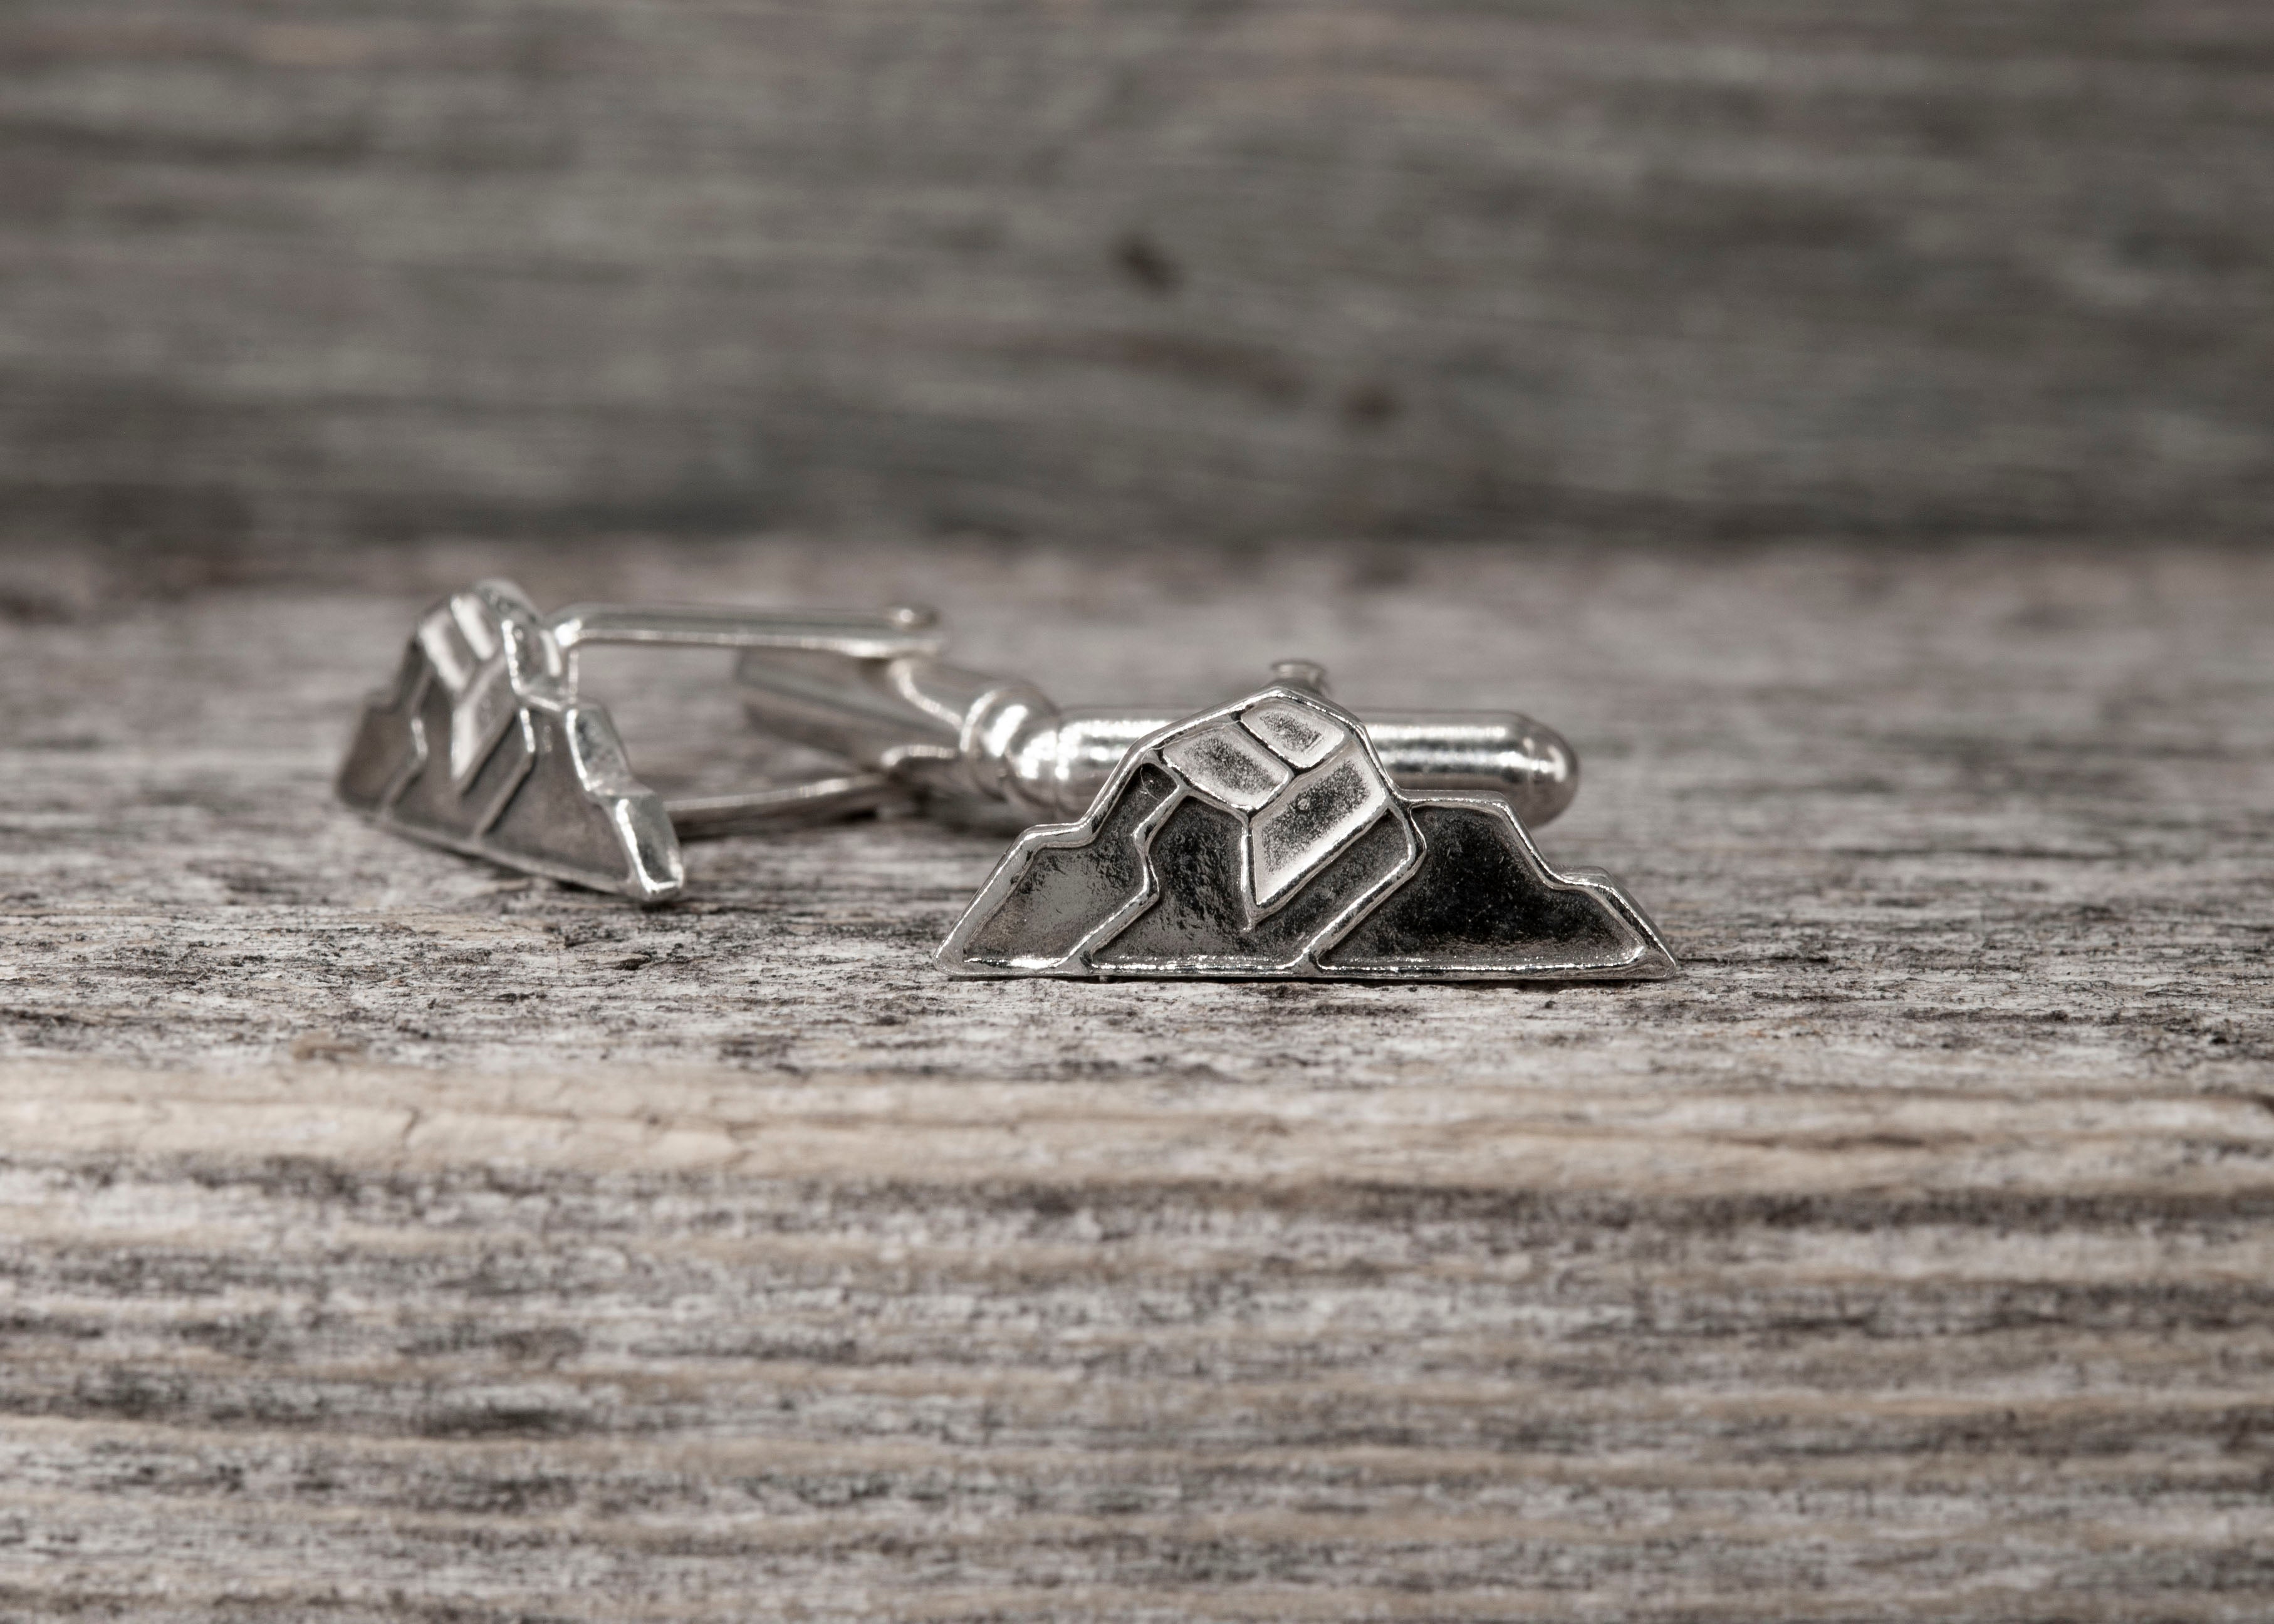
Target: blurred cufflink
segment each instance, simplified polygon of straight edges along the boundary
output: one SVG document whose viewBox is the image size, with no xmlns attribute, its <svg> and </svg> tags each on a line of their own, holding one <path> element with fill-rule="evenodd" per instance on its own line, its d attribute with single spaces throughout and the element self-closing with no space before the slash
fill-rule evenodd
<svg viewBox="0 0 2274 1624">
<path fill-rule="evenodd" d="M 942 967 L 957 975 L 1178 979 L 1256 978 L 1378 981 L 1659 979 L 1676 974 L 1676 964 L 1649 918 L 1616 882 L 1598 869 L 1557 873 L 1540 856 L 1507 790 L 1413 789 L 1422 772 L 1394 778 L 1365 720 L 1328 699 L 1319 667 L 1289 661 L 1261 691 L 1157 729 L 1121 756 L 1080 820 L 1028 828 L 997 868 L 937 955 Z"/>
<path fill-rule="evenodd" d="M 340 800 L 385 830 L 526 872 L 655 903 L 676 896 L 685 884 L 681 838 L 873 808 L 904 794 L 885 773 L 867 769 L 794 786 L 668 803 L 635 777 L 607 710 L 578 694 L 577 650 L 595 643 L 816 652 L 870 661 L 928 655 L 942 645 L 929 613 L 914 609 L 837 613 L 580 605 L 543 618 L 514 584 L 491 580 L 448 597 L 418 619 L 392 687 L 370 699 L 335 782 Z"/>
</svg>

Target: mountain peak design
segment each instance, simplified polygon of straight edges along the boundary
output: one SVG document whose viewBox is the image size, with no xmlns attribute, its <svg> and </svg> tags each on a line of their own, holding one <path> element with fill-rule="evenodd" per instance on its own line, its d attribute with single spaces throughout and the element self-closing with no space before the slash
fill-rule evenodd
<svg viewBox="0 0 2274 1624">
<path fill-rule="evenodd" d="M 1133 748 L 1081 821 L 1033 827 L 1020 838 L 938 952 L 943 968 L 965 975 L 1393 980 L 1654 979 L 1675 974 L 1675 963 L 1646 916 L 1611 877 L 1593 869 L 1559 874 L 1545 864 L 1503 796 L 1483 793 L 1407 797 L 1383 771 L 1359 719 L 1306 685 L 1281 683 L 1164 729 Z"/>
<path fill-rule="evenodd" d="M 648 901 L 666 900 L 682 888 L 683 869 L 677 837 L 661 800 L 632 776 L 619 734 L 604 707 L 578 701 L 568 658 L 526 597 L 509 583 L 492 580 L 433 605 L 418 622 L 393 687 L 370 699 L 335 784 L 342 801 L 394 832 L 520 869 Z"/>
</svg>

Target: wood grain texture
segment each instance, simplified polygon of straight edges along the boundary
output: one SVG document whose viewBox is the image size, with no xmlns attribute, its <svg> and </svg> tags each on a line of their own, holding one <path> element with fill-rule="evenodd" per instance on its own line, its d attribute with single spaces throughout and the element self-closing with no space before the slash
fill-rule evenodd
<svg viewBox="0 0 2274 1624">
<path fill-rule="evenodd" d="M 2274 1605 L 2274 560 L 2245 551 L 1955 545 L 1904 564 L 1807 545 L 1690 553 L 1347 545 L 1114 562 L 1038 552 L 774 541 L 727 551 L 422 548 L 343 558 L 331 579 L 150 596 L 84 554 L 0 558 L 0 1619 L 1022 1619 L 2263 1620 Z M 361 691 L 385 673 L 424 594 L 509 569 L 546 605 L 591 595 L 941 604 L 970 658 L 1032 673 L 1067 701 L 1217 695 L 1284 653 L 1326 659 L 1352 703 L 1521 703 L 1568 731 L 1587 763 L 1578 805 L 1542 837 L 1552 860 L 1608 865 L 1658 914 L 1687 974 L 1626 989 L 959 983 L 926 960 L 1002 840 L 912 820 L 691 847 L 689 899 L 650 912 L 395 842 L 334 808 L 326 783 Z M 703 660 L 594 657 L 590 680 L 657 775 L 779 771 Z"/>
<path fill-rule="evenodd" d="M 1150 0 L 1108 6 L 1020 0 L 18 0 L 0 15 L 0 519 L 19 536 L 265 547 L 440 534 L 739 533 L 773 523 L 857 524 L 1035 538 L 1502 535 L 1518 528 L 1727 534 L 2248 533 L 2273 496 L 2274 11 L 2256 0 L 1571 3 L 1568 0 Z"/>
</svg>

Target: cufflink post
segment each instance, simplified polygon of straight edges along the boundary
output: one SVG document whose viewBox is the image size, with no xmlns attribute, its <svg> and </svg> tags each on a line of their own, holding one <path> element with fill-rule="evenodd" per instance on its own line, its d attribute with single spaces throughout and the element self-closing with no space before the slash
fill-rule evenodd
<svg viewBox="0 0 2274 1624">
<path fill-rule="evenodd" d="M 999 799 L 1038 817 L 1073 816 L 1083 811 L 1134 745 L 1181 718 L 1167 707 L 1059 708 L 1030 683 L 954 666 L 928 653 L 870 660 L 814 653 L 752 651 L 737 662 L 736 675 L 750 719 L 767 733 L 830 752 L 925 791 Z M 1502 795 L 1525 826 L 1539 827 L 1562 813 L 1577 793 L 1577 755 L 1559 733 L 1529 717 L 1509 710 L 1370 712 L 1360 718 L 1377 756 L 1395 784 L 1418 793 L 1487 791 Z M 1313 692 L 1324 682 L 1324 669 L 1309 661 L 1283 662 L 1282 685 Z"/>
</svg>

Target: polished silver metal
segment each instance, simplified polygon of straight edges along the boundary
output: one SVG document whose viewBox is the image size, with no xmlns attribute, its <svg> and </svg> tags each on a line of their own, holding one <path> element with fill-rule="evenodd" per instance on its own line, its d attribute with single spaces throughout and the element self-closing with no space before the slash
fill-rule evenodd
<svg viewBox="0 0 2274 1624">
<path fill-rule="evenodd" d="M 867 660 L 935 653 L 943 642 L 928 611 L 811 612 L 582 605 L 545 619 L 513 583 L 489 580 L 439 602 L 418 621 L 392 688 L 371 697 L 335 783 L 343 801 L 389 831 L 528 872 L 656 903 L 677 895 L 685 883 L 680 840 L 870 809 L 906 799 L 907 791 L 878 771 L 860 770 L 804 784 L 667 802 L 633 776 L 621 738 L 605 707 L 578 696 L 577 651 L 601 643 L 835 653 Z"/>
<path fill-rule="evenodd" d="M 1656 979 L 1676 974 L 1675 962 L 1649 918 L 1614 879 L 1594 868 L 1557 873 L 1541 859 L 1506 792 L 1416 793 L 1394 780 L 1367 723 L 1327 697 L 1318 667 L 1288 661 L 1262 691 L 1156 730 L 1120 758 L 1079 821 L 1034 826 L 1020 838 L 939 950 L 938 964 L 955 975 L 1176 979 L 1463 980 L 1570 981 Z"/>
<path fill-rule="evenodd" d="M 735 669 L 751 720 L 769 733 L 835 754 L 933 793 L 1004 801 L 1030 817 L 1069 817 L 1086 808 L 1133 747 L 1178 719 L 1163 706 L 1061 710 L 1029 682 L 953 666 L 930 654 L 858 660 L 832 655 L 764 652 L 745 655 Z M 1503 793 L 1525 825 L 1542 826 L 1563 811 L 1577 791 L 1579 764 L 1570 746 L 1551 728 L 1515 711 L 1443 710 L 1371 714 L 1363 722 L 1373 748 L 1395 783 L 1417 793 L 1477 790 Z M 1284 668 L 1296 680 L 1317 667 L 1288 661 Z"/>
</svg>

